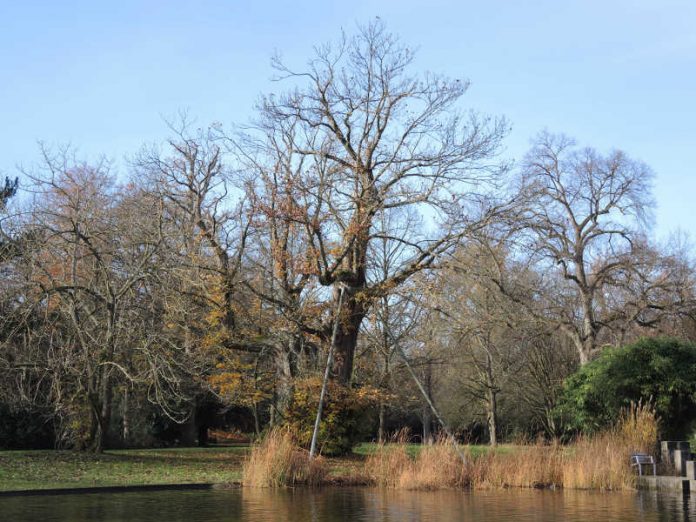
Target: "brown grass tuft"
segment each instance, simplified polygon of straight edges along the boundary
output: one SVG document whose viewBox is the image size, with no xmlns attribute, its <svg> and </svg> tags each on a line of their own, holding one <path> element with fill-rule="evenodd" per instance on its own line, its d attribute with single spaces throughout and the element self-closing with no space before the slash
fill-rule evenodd
<svg viewBox="0 0 696 522">
<path fill-rule="evenodd" d="M 639 403 L 624 411 L 615 427 L 595 436 L 579 438 L 567 454 L 563 464 L 563 487 L 578 489 L 599 489 L 610 490 L 631 489 L 635 487 L 635 474 L 630 465 L 630 454 L 637 452 L 654 454 L 656 448 L 658 433 L 658 421 L 654 408 L 647 404 Z"/>
<path fill-rule="evenodd" d="M 465 468 L 461 458 L 448 438 L 442 436 L 437 438 L 435 442 L 422 448 L 416 457 L 414 461 L 409 461 L 409 466 L 405 467 L 398 478 L 397 488 L 411 490 L 430 490 L 447 488 L 462 487 L 466 485 Z"/>
<path fill-rule="evenodd" d="M 434 443 L 422 447 L 415 458 L 408 456 L 403 436 L 393 443 L 380 445 L 374 453 L 367 458 L 366 465 L 369 476 L 376 485 L 391 488 L 413 490 L 427 490 L 460 487 L 465 485 L 465 469 L 459 456 L 449 440 L 445 436 L 438 437 Z"/>
<path fill-rule="evenodd" d="M 396 488 L 399 484 L 399 479 L 402 474 L 411 464 L 411 460 L 408 455 L 406 449 L 406 445 L 402 443 L 392 443 L 388 444 L 382 443 L 377 448 L 375 452 L 367 457 L 365 464 L 367 476 L 378 486 L 390 488 Z"/>
<path fill-rule="evenodd" d="M 261 442 L 253 447 L 250 455 L 243 468 L 243 485 L 250 487 L 284 487 L 303 484 L 313 486 L 319 485 L 325 482 L 328 470 L 323 458 L 317 457 L 310 461 L 308 452 L 298 447 L 290 432 L 286 429 L 272 429 Z"/>
<path fill-rule="evenodd" d="M 390 444 L 382 445 L 366 461 L 367 473 L 375 484 L 383 487 L 403 489 L 435 489 L 459 487 L 490 488 L 524 487 L 529 488 L 563 487 L 573 489 L 594 489 L 611 490 L 634 489 L 636 475 L 630 464 L 630 453 L 638 452 L 654 454 L 658 435 L 658 421 L 653 407 L 639 403 L 623 412 L 618 423 L 611 429 L 593 436 L 579 437 L 573 445 L 562 446 L 556 442 L 550 445 L 541 442 L 517 447 L 511 452 L 492 450 L 473 458 L 469 454 L 464 465 L 449 441 L 441 436 L 433 445 L 422 446 L 416 457 L 412 459 L 408 456 L 404 437 Z"/>
<path fill-rule="evenodd" d="M 562 450 L 557 444 L 545 445 L 539 443 L 535 445 L 523 446 L 510 453 L 503 453 L 496 451 L 492 451 L 478 457 L 472 464 L 472 469 L 469 474 L 471 486 L 477 488 L 501 488 L 512 487 L 535 488 L 557 487 L 561 485 L 560 464 L 562 460 Z"/>
</svg>

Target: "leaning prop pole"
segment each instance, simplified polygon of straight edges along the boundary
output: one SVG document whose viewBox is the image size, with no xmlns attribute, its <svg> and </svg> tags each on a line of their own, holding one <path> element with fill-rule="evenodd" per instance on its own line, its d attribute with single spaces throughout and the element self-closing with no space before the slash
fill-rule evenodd
<svg viewBox="0 0 696 522">
<path fill-rule="evenodd" d="M 340 319 L 340 315 L 343 302 L 344 292 L 344 286 L 340 287 L 339 299 L 334 323 L 325 372 L 323 379 L 319 400 L 310 449 L 309 460 L 313 459 L 316 454 L 317 441 L 320 424 L 323 411 L 323 405 L 331 369 L 333 362 L 334 348 L 336 341 Z"/>
<path fill-rule="evenodd" d="M 411 365 L 406 355 L 398 342 L 394 339 L 394 345 L 400 356 L 404 362 L 410 374 L 437 420 L 442 427 L 457 453 L 462 461 L 462 463 L 466 465 L 467 459 L 450 430 L 448 426 L 442 418 L 416 374 Z"/>
</svg>

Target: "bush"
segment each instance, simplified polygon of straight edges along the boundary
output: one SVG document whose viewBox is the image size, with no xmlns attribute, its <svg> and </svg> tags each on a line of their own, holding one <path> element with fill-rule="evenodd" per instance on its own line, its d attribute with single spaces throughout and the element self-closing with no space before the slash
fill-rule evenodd
<svg viewBox="0 0 696 522">
<path fill-rule="evenodd" d="M 374 427 L 374 407 L 379 398 L 379 391 L 371 387 L 352 388 L 330 381 L 328 387 L 319 431 L 318 444 L 321 453 L 325 455 L 338 455 L 350 452 L 355 444 L 369 436 Z M 298 381 L 295 386 L 291 402 L 286 412 L 286 424 L 297 438 L 297 442 L 304 447 L 309 447 L 311 441 L 322 382 L 320 378 L 314 377 Z"/>
<path fill-rule="evenodd" d="M 689 433 L 696 419 L 696 345 L 666 338 L 650 338 L 621 348 L 605 350 L 597 359 L 587 364 L 566 380 L 555 413 L 567 436 L 579 433 L 592 433 L 617 423 L 622 411 L 632 404 L 651 403 L 660 419 L 663 435 L 672 438 L 681 438 Z"/>
</svg>

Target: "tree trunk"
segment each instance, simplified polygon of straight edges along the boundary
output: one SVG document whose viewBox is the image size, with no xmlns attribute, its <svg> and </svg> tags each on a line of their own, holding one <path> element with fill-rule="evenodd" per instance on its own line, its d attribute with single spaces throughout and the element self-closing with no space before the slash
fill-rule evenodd
<svg viewBox="0 0 696 522">
<path fill-rule="evenodd" d="M 111 384 L 111 377 L 107 374 L 104 378 L 103 383 L 102 406 L 101 414 L 104 438 L 108 436 L 110 424 L 111 423 L 113 399 L 113 390 Z"/>
<path fill-rule="evenodd" d="M 184 446 L 196 446 L 198 441 L 198 431 L 196 421 L 197 400 L 194 400 L 191 406 L 189 415 L 186 421 L 182 426 L 181 437 L 181 444 Z"/>
<path fill-rule="evenodd" d="M 426 403 L 423 408 L 423 443 L 428 444 L 432 443 L 432 411 L 428 404 Z M 424 383 L 427 394 L 427 398 L 432 402 L 432 361 L 427 359 L 424 368 Z"/>
<path fill-rule="evenodd" d="M 81 441 L 79 449 L 87 449 L 91 451 L 94 451 L 99 430 L 99 419 L 97 403 L 90 398 L 90 421 L 89 434 L 87 440 Z"/>
<path fill-rule="evenodd" d="M 106 418 L 102 415 L 97 415 L 97 426 L 96 431 L 93 438 L 90 450 L 95 453 L 102 453 L 106 446 L 109 424 Z"/>
<path fill-rule="evenodd" d="M 569 335 L 577 352 L 580 366 L 583 366 L 590 361 L 595 347 L 596 340 L 590 336 L 585 336 L 584 332 L 574 331 Z"/>
<path fill-rule="evenodd" d="M 276 385 L 275 392 L 275 406 L 276 414 L 281 418 L 274 418 L 274 421 L 278 422 L 282 420 L 289 405 L 294 391 L 294 377 L 295 373 L 293 370 L 291 347 L 284 345 L 278 347 L 275 352 Z"/>
<path fill-rule="evenodd" d="M 487 419 L 489 434 L 489 441 L 491 446 L 497 446 L 498 440 L 497 411 L 497 393 L 495 389 L 489 386 L 487 401 Z"/>
<path fill-rule="evenodd" d="M 494 361 L 490 351 L 486 349 L 486 399 L 487 421 L 489 433 L 489 441 L 491 446 L 496 446 L 498 441 L 497 410 L 497 396 L 498 390 L 493 372 Z"/>
<path fill-rule="evenodd" d="M 592 306 L 593 299 L 589 291 L 583 291 L 583 307 L 582 338 L 579 347 L 580 365 L 583 366 L 589 362 L 596 348 L 597 338 L 597 329 Z"/>
<path fill-rule="evenodd" d="M 102 370 L 101 382 L 99 386 L 99 391 L 96 395 L 96 403 L 92 405 L 93 413 L 93 423 L 96 419 L 96 430 L 92 438 L 91 445 L 91 450 L 96 453 L 102 453 L 107 445 L 107 439 L 111 420 L 113 392 L 110 381 L 110 376 L 108 370 L 104 368 Z"/>
<path fill-rule="evenodd" d="M 354 361 L 354 357 L 357 345 L 359 329 L 364 318 L 365 312 L 363 304 L 356 299 L 354 295 L 347 291 L 346 299 L 343 304 L 339 327 L 336 340 L 334 357 L 333 372 L 334 376 L 338 382 L 343 385 L 347 385 L 351 383 Z"/>
<path fill-rule="evenodd" d="M 580 366 L 583 366 L 589 362 L 590 362 L 595 347 L 595 343 L 594 339 L 588 338 L 583 340 L 578 340 L 575 342 L 578 353 Z"/>
<path fill-rule="evenodd" d="M 126 389 L 123 396 L 122 409 L 122 443 L 126 446 L 130 436 L 130 422 L 129 399 L 129 393 L 128 389 Z"/>
<path fill-rule="evenodd" d="M 258 438 L 260 435 L 261 430 L 260 429 L 260 425 L 258 411 L 258 403 L 254 402 L 251 409 L 254 421 L 255 436 Z M 271 412 L 275 411 L 271 407 Z M 275 419 L 271 418 L 271 422 Z M 274 425 L 271 423 L 271 427 Z"/>
<path fill-rule="evenodd" d="M 269 405 L 269 423 L 270 427 L 275 427 L 276 425 L 276 408 L 275 404 L 276 400 L 276 395 L 274 390 L 274 395 L 273 399 Z"/>
<path fill-rule="evenodd" d="M 381 444 L 385 442 L 385 412 L 386 408 L 384 402 L 385 401 L 380 401 L 379 406 L 379 413 L 378 436 L 378 442 Z"/>
<path fill-rule="evenodd" d="M 422 423 L 423 427 L 422 442 L 424 444 L 430 444 L 432 441 L 432 416 L 431 411 L 429 405 L 425 404 L 423 408 L 422 413 Z"/>
</svg>

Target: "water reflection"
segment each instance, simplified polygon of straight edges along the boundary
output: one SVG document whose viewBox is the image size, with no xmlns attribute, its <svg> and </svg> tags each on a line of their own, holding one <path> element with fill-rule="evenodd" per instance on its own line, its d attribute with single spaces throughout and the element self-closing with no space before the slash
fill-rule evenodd
<svg viewBox="0 0 696 522">
<path fill-rule="evenodd" d="M 437 492 L 412 492 L 371 489 L 349 490 L 334 489 L 316 492 L 297 490 L 270 496 L 262 490 L 243 490 L 242 495 L 242 507 L 245 520 L 301 520 L 322 521 L 345 520 L 371 520 L 385 522 L 429 520 L 505 521 L 532 520 L 541 522 L 562 520 L 569 521 L 679 521 L 696 520 L 696 510 L 687 497 L 650 493 L 617 493 L 529 491 L 525 490 L 462 492 L 453 491 Z"/>
<path fill-rule="evenodd" d="M 302 489 L 277 491 L 254 489 L 219 491 L 185 491 L 0 498 L 0 521 L 78 522 L 87 521 L 173 522 L 300 521 L 372 521 L 385 522 L 430 520 L 503 521 L 597 521 L 678 521 L 696 520 L 696 498 L 652 492 L 628 493 L 604 493 L 561 491 L 539 491 L 521 490 L 464 492 L 456 491 L 422 492 L 390 491 L 367 488 L 328 488 L 314 491 Z"/>
</svg>

